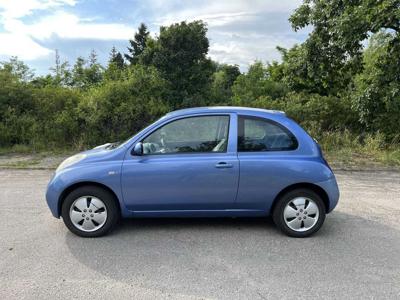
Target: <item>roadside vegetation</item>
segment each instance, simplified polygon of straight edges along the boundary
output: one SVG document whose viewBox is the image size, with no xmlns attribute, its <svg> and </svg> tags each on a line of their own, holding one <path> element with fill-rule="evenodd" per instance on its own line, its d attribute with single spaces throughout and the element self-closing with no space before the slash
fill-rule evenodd
<svg viewBox="0 0 400 300">
<path fill-rule="evenodd" d="M 209 43 L 206 24 L 201 21 L 183 22 L 160 28 L 154 38 L 142 23 L 124 54 L 111 48 L 109 63 L 105 66 L 98 63 L 95 50 L 86 58 L 80 57 L 73 63 L 62 61 L 56 50 L 55 63 L 47 76 L 37 76 L 24 63 L 15 57 L 0 64 L 0 155 L 15 153 L 55 152 L 60 154 L 83 149 L 108 142 L 126 139 L 168 111 L 187 107 L 217 105 L 237 105 L 282 110 L 302 125 L 321 144 L 329 161 L 341 166 L 377 164 L 400 166 L 400 4 L 398 0 L 361 0 L 349 2 L 306 0 L 293 14 L 289 20 L 296 31 L 311 26 L 312 30 L 306 41 L 289 49 L 278 47 L 282 60 L 269 62 L 255 61 L 244 74 L 238 66 L 219 63 L 208 58 Z"/>
</svg>

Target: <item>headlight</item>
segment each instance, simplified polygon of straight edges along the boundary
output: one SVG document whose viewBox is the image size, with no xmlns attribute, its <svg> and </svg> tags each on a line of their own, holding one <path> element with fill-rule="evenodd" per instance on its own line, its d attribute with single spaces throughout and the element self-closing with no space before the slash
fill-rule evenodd
<svg viewBox="0 0 400 300">
<path fill-rule="evenodd" d="M 84 159 L 87 155 L 85 154 L 77 154 L 75 155 L 70 157 L 66 159 L 60 164 L 56 170 L 56 172 L 58 172 L 65 168 L 70 166 Z"/>
</svg>

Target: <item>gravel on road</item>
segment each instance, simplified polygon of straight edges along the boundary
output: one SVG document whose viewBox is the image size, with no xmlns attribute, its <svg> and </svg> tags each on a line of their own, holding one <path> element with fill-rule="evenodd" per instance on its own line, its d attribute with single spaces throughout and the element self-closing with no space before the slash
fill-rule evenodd
<svg viewBox="0 0 400 300">
<path fill-rule="evenodd" d="M 318 233 L 310 238 L 300 239 L 289 238 L 277 231 L 269 218 L 248 219 L 150 219 L 124 220 L 119 228 L 106 237 L 94 239 L 85 239 L 75 236 L 68 231 L 61 220 L 53 218 L 44 199 L 45 188 L 52 171 L 46 170 L 10 170 L 2 169 L 0 176 L 0 299 L 108 298 L 121 299 L 127 298 L 146 299 L 162 298 L 179 299 L 212 299 L 327 298 L 400 298 L 400 172 L 336 172 L 341 192 L 341 198 L 337 209 L 327 216 L 324 226 Z"/>
</svg>

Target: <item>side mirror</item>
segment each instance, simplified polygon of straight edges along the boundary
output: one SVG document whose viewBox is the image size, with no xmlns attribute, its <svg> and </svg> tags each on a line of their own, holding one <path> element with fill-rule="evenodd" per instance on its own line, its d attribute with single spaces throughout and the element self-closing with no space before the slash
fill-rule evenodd
<svg viewBox="0 0 400 300">
<path fill-rule="evenodd" d="M 136 143 L 136 144 L 132 150 L 131 154 L 135 156 L 142 156 L 143 154 L 143 144 L 140 142 Z"/>
</svg>

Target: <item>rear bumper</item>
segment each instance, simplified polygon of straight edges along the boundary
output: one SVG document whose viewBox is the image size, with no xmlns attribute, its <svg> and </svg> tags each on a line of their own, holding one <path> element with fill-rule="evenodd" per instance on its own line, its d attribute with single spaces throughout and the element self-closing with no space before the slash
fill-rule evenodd
<svg viewBox="0 0 400 300">
<path fill-rule="evenodd" d="M 336 179 L 333 175 L 329 180 L 317 183 L 327 194 L 328 196 L 329 204 L 327 208 L 327 213 L 331 212 L 337 205 L 340 195 L 340 194 Z"/>
</svg>

